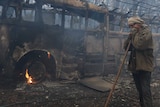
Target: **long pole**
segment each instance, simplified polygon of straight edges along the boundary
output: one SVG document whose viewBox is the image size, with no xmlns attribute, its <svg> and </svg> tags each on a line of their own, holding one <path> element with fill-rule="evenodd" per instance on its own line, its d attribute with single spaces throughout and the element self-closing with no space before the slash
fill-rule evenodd
<svg viewBox="0 0 160 107">
<path fill-rule="evenodd" d="M 125 52 L 124 57 L 120 66 L 118 72 L 116 76 L 115 81 L 109 94 L 104 107 L 108 107 L 110 100 L 115 89 L 115 87 L 117 83 L 119 77 L 121 73 L 123 65 L 124 65 L 124 62 L 128 53 L 129 48 L 131 43 L 131 41 L 130 41 Z"/>
</svg>

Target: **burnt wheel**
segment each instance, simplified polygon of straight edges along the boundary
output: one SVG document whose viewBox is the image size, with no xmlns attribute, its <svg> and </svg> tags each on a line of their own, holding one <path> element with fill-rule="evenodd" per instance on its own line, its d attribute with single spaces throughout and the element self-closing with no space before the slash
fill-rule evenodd
<svg viewBox="0 0 160 107">
<path fill-rule="evenodd" d="M 19 81 L 25 81 L 27 80 L 25 76 L 27 72 L 28 74 L 28 75 L 32 77 L 33 83 L 38 83 L 42 81 L 47 78 L 50 78 L 50 80 L 55 80 L 56 78 L 56 66 L 54 58 L 52 55 L 49 58 L 48 55 L 48 51 L 36 50 L 32 50 L 34 51 L 31 51 L 26 54 L 22 57 L 20 58 L 16 65 L 15 72 L 15 76 L 18 82 Z"/>
<path fill-rule="evenodd" d="M 37 83 L 40 82 L 45 79 L 46 69 L 45 65 L 41 62 L 39 61 L 33 61 L 26 66 L 26 70 L 27 70 L 29 75 L 32 77 L 33 81 L 33 83 Z"/>
</svg>

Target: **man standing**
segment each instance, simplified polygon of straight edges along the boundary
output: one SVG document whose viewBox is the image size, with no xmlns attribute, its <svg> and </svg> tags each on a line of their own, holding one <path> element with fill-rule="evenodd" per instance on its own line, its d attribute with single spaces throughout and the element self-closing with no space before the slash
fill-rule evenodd
<svg viewBox="0 0 160 107">
<path fill-rule="evenodd" d="M 126 49 L 130 41 L 131 41 L 131 43 L 129 51 L 131 51 L 129 60 L 128 69 L 128 70 L 132 72 L 133 77 L 137 90 L 139 94 L 139 98 L 141 107 L 153 107 L 152 102 L 152 97 L 150 85 L 151 79 L 151 73 L 153 70 L 153 43 L 152 34 L 149 28 L 141 18 L 137 16 L 136 16 L 128 19 L 128 24 L 131 29 L 129 36 L 125 42 L 124 43 L 124 49 Z"/>
</svg>

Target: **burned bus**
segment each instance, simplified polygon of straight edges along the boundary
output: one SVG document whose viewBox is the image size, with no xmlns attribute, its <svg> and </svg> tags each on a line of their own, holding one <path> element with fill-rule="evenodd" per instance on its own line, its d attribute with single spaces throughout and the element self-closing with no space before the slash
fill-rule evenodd
<svg viewBox="0 0 160 107">
<path fill-rule="evenodd" d="M 73 0 L 68 1 L 66 0 L 1 0 L 0 3 L 0 50 L 1 48 L 0 57 L 0 67 L 1 71 L 0 74 L 2 77 L 6 75 L 10 77 L 17 81 L 24 81 L 29 80 L 28 82 L 32 83 L 36 83 L 41 81 L 45 79 L 54 80 L 62 77 L 63 78 L 73 79 L 74 77 L 72 75 L 82 76 L 93 75 L 101 75 L 103 72 L 105 55 L 104 54 L 105 43 L 104 38 L 106 34 L 106 29 L 103 27 L 106 22 L 107 10 L 103 8 L 94 5 L 90 3 Z M 95 66 L 100 69 L 94 69 Z"/>
</svg>

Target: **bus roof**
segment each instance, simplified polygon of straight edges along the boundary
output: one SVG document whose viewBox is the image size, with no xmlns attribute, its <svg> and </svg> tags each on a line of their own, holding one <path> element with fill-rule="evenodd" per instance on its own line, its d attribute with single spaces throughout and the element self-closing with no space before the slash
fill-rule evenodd
<svg viewBox="0 0 160 107">
<path fill-rule="evenodd" d="M 83 2 L 79 0 L 42 0 L 43 3 L 50 3 L 53 7 L 58 8 L 62 8 L 68 11 L 78 15 L 84 17 L 88 14 L 88 16 L 87 17 L 98 21 L 101 22 L 105 21 L 104 20 L 104 17 L 108 11 L 106 8 L 103 8 L 91 3 L 85 2 Z"/>
</svg>

